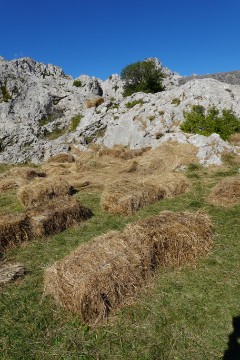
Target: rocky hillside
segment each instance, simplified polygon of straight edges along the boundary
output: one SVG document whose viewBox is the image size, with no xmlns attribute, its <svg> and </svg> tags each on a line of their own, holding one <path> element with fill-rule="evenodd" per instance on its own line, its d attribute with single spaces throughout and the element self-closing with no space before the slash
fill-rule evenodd
<svg viewBox="0 0 240 360">
<path fill-rule="evenodd" d="M 62 69 L 56 66 L 39 63 L 29 58 L 24 58 L 10 61 L 0 58 L 0 163 L 7 163 L 30 162 L 38 163 L 57 153 L 71 151 L 75 149 L 86 150 L 92 142 L 109 147 L 120 144 L 132 148 L 155 147 L 166 141 L 171 140 L 193 144 L 199 148 L 198 156 L 201 164 L 221 164 L 220 154 L 224 151 L 239 151 L 239 148 L 230 145 L 222 140 L 215 134 L 209 137 L 185 134 L 180 130 L 179 126 L 183 120 L 183 111 L 190 109 L 194 103 L 208 108 L 215 105 L 218 109 L 232 109 L 240 118 L 240 86 L 212 79 L 191 79 L 181 86 L 178 85 L 185 82 L 184 78 L 165 67 L 155 58 L 156 63 L 165 73 L 165 91 L 155 94 L 138 93 L 126 98 L 122 97 L 123 83 L 119 75 L 115 74 L 105 81 L 92 77 L 82 75 L 75 79 L 65 74 Z"/>
<path fill-rule="evenodd" d="M 217 80 L 221 82 L 222 82 L 234 85 L 240 85 L 240 71 L 233 71 L 231 72 L 224 72 L 211 74 L 199 75 L 194 75 L 186 77 L 180 77 L 178 81 L 179 85 L 182 85 L 188 82 L 189 81 L 196 79 L 204 79 L 209 78 Z"/>
</svg>

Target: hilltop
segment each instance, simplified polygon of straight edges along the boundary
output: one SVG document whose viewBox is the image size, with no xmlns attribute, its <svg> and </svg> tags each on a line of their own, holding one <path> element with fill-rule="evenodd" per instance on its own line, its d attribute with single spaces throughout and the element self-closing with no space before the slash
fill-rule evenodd
<svg viewBox="0 0 240 360">
<path fill-rule="evenodd" d="M 0 163 L 17 163 L 28 162 L 39 163 L 58 153 L 65 153 L 88 149 L 90 145 L 97 144 L 112 148 L 116 145 L 122 145 L 134 149 L 149 147 L 154 148 L 167 141 L 172 140 L 183 143 L 190 143 L 199 148 L 198 155 L 200 164 L 221 164 L 221 152 L 230 151 L 238 152 L 239 148 L 224 141 L 216 134 L 206 137 L 194 134 L 185 134 L 180 130 L 180 126 L 184 119 L 184 111 L 190 110 L 193 105 L 199 105 L 207 109 L 214 106 L 220 110 L 227 109 L 233 110 L 236 116 L 240 117 L 240 83 L 239 72 L 189 77 L 185 78 L 163 66 L 157 59 L 153 59 L 162 70 L 165 75 L 164 83 L 165 91 L 155 94 L 137 93 L 123 99 L 123 82 L 118 74 L 114 74 L 104 81 L 95 77 L 81 75 L 75 79 L 65 74 L 60 67 L 49 64 L 39 63 L 29 58 L 25 58 L 9 61 L 0 57 Z"/>
</svg>

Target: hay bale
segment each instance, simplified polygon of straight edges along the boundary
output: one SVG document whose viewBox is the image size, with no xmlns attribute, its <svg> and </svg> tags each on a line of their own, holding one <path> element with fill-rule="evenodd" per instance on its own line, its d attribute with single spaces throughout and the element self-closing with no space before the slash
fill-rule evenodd
<svg viewBox="0 0 240 360">
<path fill-rule="evenodd" d="M 147 283 L 157 269 L 162 266 L 179 266 L 191 262 L 195 263 L 198 258 L 208 253 L 212 245 L 211 237 L 212 233 L 211 223 L 208 217 L 202 213 L 191 214 L 185 213 L 163 212 L 159 215 L 128 226 L 123 232 L 113 231 L 94 239 L 90 242 L 82 245 L 68 256 L 46 269 L 44 277 L 45 293 L 51 295 L 55 301 L 65 308 L 80 315 L 84 322 L 90 323 L 96 323 L 106 318 L 110 312 L 116 309 L 137 293 L 138 289 Z"/>
<path fill-rule="evenodd" d="M 19 178 L 25 180 L 31 180 L 35 178 L 42 178 L 46 177 L 46 173 L 37 169 L 36 169 L 29 167 L 21 167 L 17 168 L 14 168 L 9 171 L 10 176 L 16 178 L 14 179 Z"/>
<path fill-rule="evenodd" d="M 101 206 L 103 210 L 115 214 L 130 215 L 148 204 L 153 203 L 163 198 L 165 194 L 165 190 L 161 186 L 161 185 L 144 182 L 136 182 L 136 183 L 126 180 L 124 180 L 119 182 L 113 183 L 106 187 L 101 197 Z"/>
<path fill-rule="evenodd" d="M 62 180 L 55 178 L 51 178 L 44 180 L 37 180 L 30 184 L 24 186 L 19 189 L 18 193 L 18 197 L 22 204 L 27 207 L 35 207 L 45 203 L 46 202 L 57 197 L 62 196 L 70 195 L 73 190 L 71 186 L 66 182 Z"/>
<path fill-rule="evenodd" d="M 104 99 L 103 98 L 99 96 L 99 97 L 92 98 L 87 100 L 86 103 L 86 107 L 88 108 L 95 107 L 95 108 L 102 104 L 104 101 Z"/>
<path fill-rule="evenodd" d="M 75 159 L 73 155 L 68 153 L 59 153 L 61 154 L 54 155 L 50 157 L 47 161 L 49 163 L 71 163 L 75 162 Z"/>
<path fill-rule="evenodd" d="M 17 181 L 16 181 L 12 179 L 1 179 L 0 182 L 0 193 L 4 193 L 15 189 L 18 188 L 18 184 Z"/>
<path fill-rule="evenodd" d="M 101 206 L 103 210 L 114 214 L 131 215 L 139 209 L 147 205 L 155 202 L 166 197 L 173 197 L 185 192 L 188 189 L 189 183 L 183 175 L 179 174 L 162 174 L 162 176 L 155 176 L 147 177 L 141 181 L 135 181 L 135 182 L 126 180 L 119 182 L 113 183 L 106 187 L 102 194 L 101 201 Z"/>
<path fill-rule="evenodd" d="M 30 223 L 28 219 L 25 214 L 17 214 L 17 215 L 9 213 L 10 214 L 0 214 L 0 254 L 6 247 L 10 246 L 15 245 L 28 240 L 32 238 L 32 232 Z"/>
<path fill-rule="evenodd" d="M 218 184 L 214 187 L 208 198 L 209 202 L 217 205 L 226 206 L 226 207 L 233 206 L 240 203 L 240 175 L 236 175 L 238 176 L 231 177 L 224 179 Z"/>
<path fill-rule="evenodd" d="M 68 197 L 64 197 L 53 200 L 45 205 L 26 211 L 35 236 L 49 236 L 53 234 L 61 232 L 70 227 L 80 223 L 85 220 L 91 217 L 93 214 L 91 210 L 83 206 L 77 201 L 73 198 Z"/>
</svg>

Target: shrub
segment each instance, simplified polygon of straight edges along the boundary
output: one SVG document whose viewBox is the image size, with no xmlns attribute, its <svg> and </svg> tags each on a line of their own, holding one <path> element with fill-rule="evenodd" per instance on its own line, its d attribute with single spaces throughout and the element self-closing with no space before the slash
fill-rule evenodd
<svg viewBox="0 0 240 360">
<path fill-rule="evenodd" d="M 147 60 L 143 61 L 140 61 L 129 65 L 124 68 L 121 72 L 121 79 L 125 82 L 124 87 L 124 91 L 123 96 L 129 96 L 136 92 L 155 93 L 159 92 L 164 90 L 164 87 L 162 83 L 164 76 L 161 69 L 157 67 L 153 60 Z"/>
<path fill-rule="evenodd" d="M 9 102 L 7 101 L 11 100 L 12 97 L 11 96 L 7 89 L 6 85 L 2 86 L 1 85 L 1 90 L 4 103 L 5 102 Z"/>
<path fill-rule="evenodd" d="M 135 100 L 131 102 L 126 103 L 125 105 L 129 110 L 129 108 L 133 108 L 134 106 L 138 104 L 143 105 L 145 102 L 144 101 L 140 99 L 141 100 Z"/>
<path fill-rule="evenodd" d="M 74 86 L 78 87 L 82 87 L 82 82 L 79 80 L 74 80 L 73 85 Z"/>
<path fill-rule="evenodd" d="M 206 114 L 204 107 L 199 105 L 195 105 L 190 112 L 184 112 L 184 116 L 185 120 L 180 127 L 184 132 L 201 134 L 207 136 L 211 135 L 213 133 L 218 133 L 223 140 L 227 140 L 231 134 L 240 132 L 240 121 L 233 112 L 234 111 L 225 109 L 220 114 L 219 110 L 214 107 L 210 108 Z"/>
</svg>

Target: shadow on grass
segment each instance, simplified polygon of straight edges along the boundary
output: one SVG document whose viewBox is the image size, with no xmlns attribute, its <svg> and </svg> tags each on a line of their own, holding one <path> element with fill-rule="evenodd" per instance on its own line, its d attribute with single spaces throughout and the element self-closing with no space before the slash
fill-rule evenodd
<svg viewBox="0 0 240 360">
<path fill-rule="evenodd" d="M 233 325 L 233 332 L 229 334 L 228 348 L 225 352 L 223 358 L 223 360 L 240 360 L 240 316 L 236 316 L 238 317 L 233 317 L 232 323 Z"/>
</svg>

